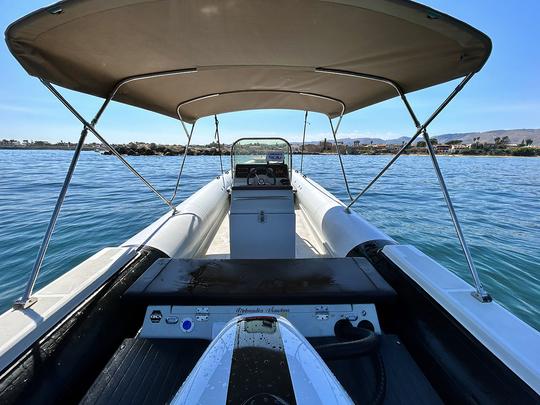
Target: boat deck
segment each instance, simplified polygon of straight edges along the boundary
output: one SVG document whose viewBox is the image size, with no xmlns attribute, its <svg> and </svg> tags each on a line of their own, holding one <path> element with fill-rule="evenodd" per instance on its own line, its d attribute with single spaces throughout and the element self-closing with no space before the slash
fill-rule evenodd
<svg viewBox="0 0 540 405">
<path fill-rule="evenodd" d="M 131 403 L 146 404 L 169 403 L 209 343 L 203 340 L 151 339 L 134 338 L 125 340 L 81 401 L 82 404 L 126 404 Z M 377 395 L 377 390 L 381 390 L 382 403 L 387 405 L 408 403 L 425 404 L 441 404 L 441 400 L 398 337 L 393 335 L 381 335 L 380 356 L 383 366 L 379 371 L 372 356 L 367 356 L 327 361 L 328 365 L 356 404 L 367 402 Z M 384 382 L 381 386 L 381 377 Z"/>
<path fill-rule="evenodd" d="M 295 208 L 296 228 L 295 244 L 296 254 L 296 258 L 311 258 L 324 257 L 328 256 L 327 252 L 323 244 L 310 226 L 306 217 L 302 210 L 299 207 Z M 230 253 L 229 215 L 226 215 L 218 229 L 205 254 L 201 255 L 200 258 L 217 259 L 230 259 Z"/>
</svg>

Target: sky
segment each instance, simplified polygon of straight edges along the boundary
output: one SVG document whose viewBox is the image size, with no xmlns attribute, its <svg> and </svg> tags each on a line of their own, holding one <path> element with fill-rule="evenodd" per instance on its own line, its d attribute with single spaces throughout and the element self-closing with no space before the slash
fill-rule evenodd
<svg viewBox="0 0 540 405">
<path fill-rule="evenodd" d="M 429 131 L 431 135 L 501 129 L 540 128 L 540 25 L 537 20 L 540 15 L 540 0 L 525 0 L 514 2 L 499 0 L 427 0 L 423 3 L 464 21 L 486 33 L 493 41 L 493 51 L 483 70 L 473 78 L 465 88 L 431 125 Z M 4 41 L 0 42 L 0 138 L 57 141 L 77 141 L 81 128 L 80 124 L 36 78 L 28 76 L 8 51 Z M 177 120 L 113 102 L 99 123 L 100 132 L 110 143 L 124 143 L 136 141 L 176 144 L 185 142 L 185 135 Z M 281 136 L 293 141 L 301 141 L 304 113 L 300 111 L 265 110 L 224 114 L 219 117 L 222 142 L 230 143 L 240 136 Z M 347 115 L 343 119 L 338 137 L 379 137 L 385 139 L 412 135 L 415 129 L 400 100 L 393 99 Z M 408 94 L 409 100 L 422 122 L 459 83 L 455 81 Z M 0 28 L 3 32 L 11 22 L 24 15 L 51 2 L 36 0 L 0 0 Z M 66 97 L 89 121 L 101 104 L 101 99 L 67 90 L 61 89 Z M 327 117 L 313 113 L 308 118 L 307 140 L 318 140 L 331 135 Z M 214 134 L 213 118 L 203 118 L 197 124 L 193 143 L 200 144 L 211 142 Z M 96 141 L 93 137 L 89 137 L 88 142 Z"/>
</svg>

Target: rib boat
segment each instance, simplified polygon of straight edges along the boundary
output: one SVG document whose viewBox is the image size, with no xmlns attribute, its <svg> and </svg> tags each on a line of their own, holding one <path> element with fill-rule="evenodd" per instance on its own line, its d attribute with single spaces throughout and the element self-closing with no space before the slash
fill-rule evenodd
<svg viewBox="0 0 540 405">
<path fill-rule="evenodd" d="M 428 126 L 484 65 L 492 48 L 488 36 L 453 17 L 420 4 L 402 0 L 224 0 L 67 0 L 38 10 L 9 25 L 5 35 L 9 50 L 28 74 L 37 78 L 81 123 L 82 131 L 52 216 L 22 296 L 0 318 L 0 402 L 31 404 L 166 404 L 449 404 L 540 403 L 540 334 L 493 300 L 480 281 L 428 135 Z M 92 134 L 167 206 L 167 213 L 117 247 L 106 247 L 38 291 L 33 289 L 82 148 L 88 134 Z M 413 246 L 398 243 L 354 211 L 356 203 L 419 136 L 424 140 L 474 283 L 468 283 Z M 220 155 L 221 169 L 214 179 L 177 205 L 175 200 L 197 120 L 215 116 L 216 139 L 220 149 L 219 114 L 256 109 L 286 109 L 306 111 L 300 165 L 293 166 L 291 143 L 283 138 L 241 138 L 230 145 L 230 158 Z M 97 124 L 112 100 L 177 119 L 187 137 L 173 196 L 167 197 L 149 182 L 104 138 Z M 350 189 L 337 138 L 341 119 L 349 113 L 395 97 L 402 101 L 412 123 L 411 137 L 360 193 Z M 348 200 L 342 202 L 302 171 L 307 113 L 327 115 Z M 418 119 L 407 97 L 409 93 L 454 80 L 460 82 L 424 123 Z M 65 88 L 104 99 L 94 118 L 84 118 L 58 89 Z"/>
</svg>

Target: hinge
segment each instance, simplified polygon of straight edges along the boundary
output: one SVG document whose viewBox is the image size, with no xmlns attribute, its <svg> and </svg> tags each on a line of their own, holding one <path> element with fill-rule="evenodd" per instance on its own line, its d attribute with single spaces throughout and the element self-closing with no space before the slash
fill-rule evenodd
<svg viewBox="0 0 540 405">
<path fill-rule="evenodd" d="M 209 308 L 207 307 L 197 307 L 196 310 L 195 319 L 198 321 L 208 321 L 209 317 Z"/>
<path fill-rule="evenodd" d="M 329 311 L 327 306 L 319 306 L 315 308 L 315 316 L 317 320 L 328 320 L 329 318 Z"/>
</svg>

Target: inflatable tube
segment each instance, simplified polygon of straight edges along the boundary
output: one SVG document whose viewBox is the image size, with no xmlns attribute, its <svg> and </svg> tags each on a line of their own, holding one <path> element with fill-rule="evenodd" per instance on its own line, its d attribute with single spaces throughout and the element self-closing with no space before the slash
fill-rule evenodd
<svg viewBox="0 0 540 405">
<path fill-rule="evenodd" d="M 318 234 L 330 254 L 335 257 L 344 257 L 357 246 L 368 241 L 379 240 L 386 240 L 394 242 L 390 237 L 368 222 L 352 210 L 348 212 L 345 205 L 320 185 L 296 171 L 293 171 L 292 182 L 293 187 L 296 191 L 297 202 L 305 214 L 313 228 Z"/>
<path fill-rule="evenodd" d="M 120 246 L 127 247 L 148 246 L 160 250 L 172 258 L 191 258 L 198 255 L 210 237 L 214 235 L 229 209 L 229 202 L 227 189 L 231 184 L 231 173 L 227 172 L 222 180 L 221 175 L 210 182 L 177 206 L 176 212 L 169 211 L 159 219 L 125 242 Z"/>
</svg>

